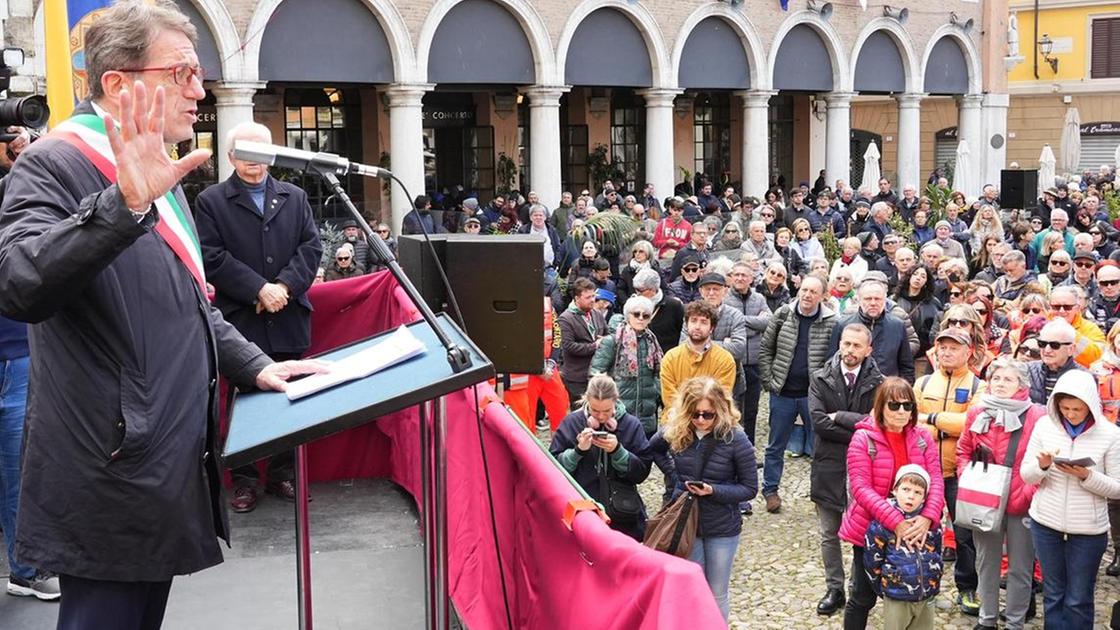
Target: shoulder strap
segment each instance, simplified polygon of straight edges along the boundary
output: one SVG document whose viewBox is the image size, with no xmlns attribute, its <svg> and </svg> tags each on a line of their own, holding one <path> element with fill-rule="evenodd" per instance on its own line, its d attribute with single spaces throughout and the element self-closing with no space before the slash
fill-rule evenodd
<svg viewBox="0 0 1120 630">
<path fill-rule="evenodd" d="M 974 374 L 972 375 L 971 392 L 970 398 L 975 395 L 979 387 L 980 383 L 980 379 Z"/>
<path fill-rule="evenodd" d="M 932 374 L 925 374 L 922 378 L 918 387 L 918 388 L 923 394 L 925 388 L 928 384 Z"/>
<path fill-rule="evenodd" d="M 1009 444 L 1007 452 L 1005 456 L 1004 467 L 1013 468 L 1014 461 L 1017 453 L 1018 447 L 1024 431 L 1022 427 L 1013 432 Z"/>
<path fill-rule="evenodd" d="M 875 458 L 877 450 L 874 440 L 868 437 L 867 442 L 867 448 L 869 457 L 873 461 Z"/>
</svg>

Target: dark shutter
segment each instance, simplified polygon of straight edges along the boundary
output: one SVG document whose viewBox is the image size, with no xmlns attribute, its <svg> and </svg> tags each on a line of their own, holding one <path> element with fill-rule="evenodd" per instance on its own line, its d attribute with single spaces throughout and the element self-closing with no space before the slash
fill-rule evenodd
<svg viewBox="0 0 1120 630">
<path fill-rule="evenodd" d="M 1105 18 L 1103 19 L 1094 19 L 1092 23 L 1092 37 L 1091 78 L 1120 78 L 1120 18 Z"/>
</svg>

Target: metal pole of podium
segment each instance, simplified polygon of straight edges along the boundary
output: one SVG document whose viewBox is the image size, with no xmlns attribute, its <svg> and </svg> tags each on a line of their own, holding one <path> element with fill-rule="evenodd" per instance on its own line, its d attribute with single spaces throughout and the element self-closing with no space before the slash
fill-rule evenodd
<svg viewBox="0 0 1120 630">
<path fill-rule="evenodd" d="M 441 396 L 433 402 L 433 430 L 434 438 L 433 453 L 435 460 L 435 472 L 434 495 L 435 519 L 436 617 L 437 630 L 448 630 L 450 625 L 447 558 L 448 554 L 447 543 L 448 539 L 447 526 L 447 465 L 446 442 L 446 399 Z"/>
<path fill-rule="evenodd" d="M 308 478 L 306 445 L 296 446 L 295 461 L 295 471 L 296 493 L 295 513 L 297 546 L 297 555 L 296 559 L 298 608 L 299 626 L 300 630 L 313 630 L 312 605 L 311 557 L 309 535 Z"/>
<path fill-rule="evenodd" d="M 427 402 L 418 405 L 421 477 L 420 517 L 424 546 L 424 578 L 425 628 L 431 630 L 436 628 L 435 611 L 435 594 L 433 557 L 434 545 L 433 527 L 434 519 L 432 508 L 430 481 L 431 450 L 429 444 Z"/>
</svg>

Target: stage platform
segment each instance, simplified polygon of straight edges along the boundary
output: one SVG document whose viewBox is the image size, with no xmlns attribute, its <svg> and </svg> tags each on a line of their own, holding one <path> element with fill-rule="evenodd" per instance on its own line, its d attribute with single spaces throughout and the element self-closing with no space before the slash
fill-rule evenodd
<svg viewBox="0 0 1120 630">
<path fill-rule="evenodd" d="M 386 479 L 364 479 L 312 484 L 310 502 L 314 609 L 315 627 L 338 629 L 391 630 L 423 629 L 424 625 L 423 583 L 423 550 L 415 505 L 408 494 Z M 175 578 L 163 628 L 167 630 L 272 630 L 297 628 L 295 581 L 295 546 L 293 505 L 266 494 L 251 514 L 230 514 L 233 534 L 233 549 L 224 549 L 225 563 L 195 575 Z M 57 616 L 57 605 L 0 593 L 0 627 L 27 630 L 54 630 Z M 7 576 L 6 554 L 0 554 L 0 575 Z"/>
</svg>

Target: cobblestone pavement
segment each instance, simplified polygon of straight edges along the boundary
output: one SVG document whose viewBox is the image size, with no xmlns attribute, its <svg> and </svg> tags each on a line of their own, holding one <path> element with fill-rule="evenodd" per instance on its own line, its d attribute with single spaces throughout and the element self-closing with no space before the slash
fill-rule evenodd
<svg viewBox="0 0 1120 630">
<path fill-rule="evenodd" d="M 780 494 L 784 500 L 779 514 L 767 514 L 760 498 L 753 502 L 755 513 L 744 518 L 743 531 L 731 581 L 731 610 L 730 627 L 735 630 L 758 629 L 788 630 L 809 628 L 838 629 L 842 627 L 842 612 L 826 618 L 816 614 L 816 605 L 825 590 L 815 511 L 809 496 L 810 458 L 792 458 L 787 455 Z M 953 603 L 957 594 L 949 563 L 937 601 L 936 628 L 971 630 L 978 620 L 974 617 L 964 616 Z M 1111 550 L 1106 553 L 1101 565 L 1096 596 L 1097 628 L 1107 628 L 1113 603 L 1120 600 L 1120 579 L 1106 576 L 1103 569 L 1111 559 Z M 655 468 L 647 481 L 640 486 L 641 494 L 652 513 L 660 504 L 663 482 L 662 474 Z M 758 443 L 762 449 L 766 442 L 768 411 L 764 395 L 759 415 Z M 1039 617 L 1025 625 L 1027 629 L 1041 629 L 1042 598 L 1038 595 Z M 876 606 L 868 625 L 869 629 L 881 627 L 880 606 Z M 843 542 L 846 574 L 851 562 L 851 546 Z"/>
</svg>

